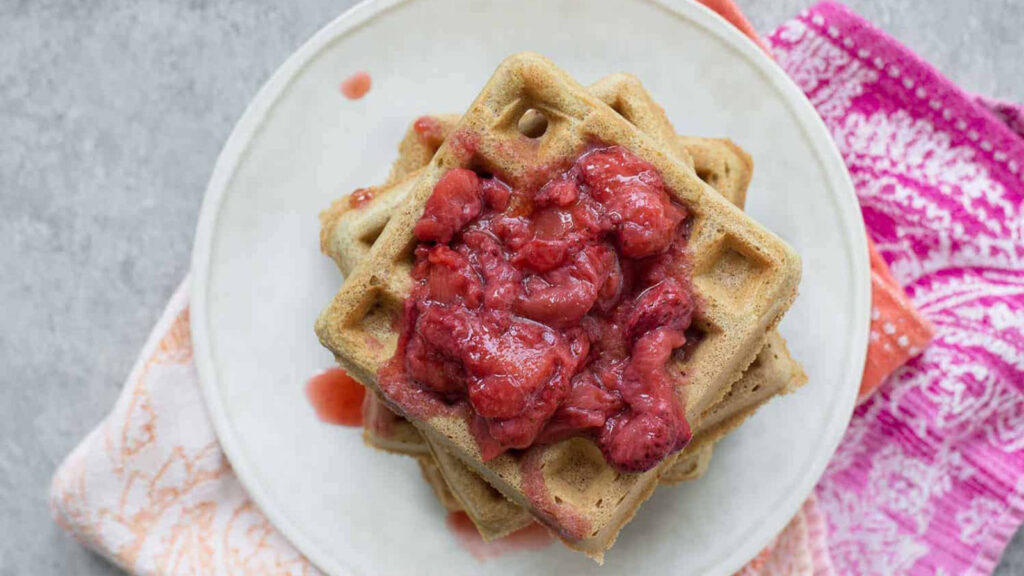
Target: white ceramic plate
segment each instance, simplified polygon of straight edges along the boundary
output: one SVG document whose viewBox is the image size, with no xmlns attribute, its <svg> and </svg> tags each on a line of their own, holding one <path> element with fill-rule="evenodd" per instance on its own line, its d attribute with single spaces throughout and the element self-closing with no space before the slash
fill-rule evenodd
<svg viewBox="0 0 1024 576">
<path fill-rule="evenodd" d="M 220 156 L 205 199 L 197 233 L 193 262 L 192 327 L 196 358 L 211 418 L 238 476 L 272 522 L 312 561 L 330 574 L 477 574 L 482 564 L 458 546 L 413 460 L 365 449 L 357 430 L 321 424 L 306 401 L 302 387 L 310 376 L 333 361 L 313 336 L 313 320 L 342 282 L 332 263 L 319 253 L 317 213 L 340 194 L 383 180 L 405 127 L 421 113 L 462 111 L 505 56 L 526 49 L 545 54 L 585 84 L 611 72 L 626 71 L 639 75 L 682 133 L 733 137 L 755 157 L 757 170 L 747 199 L 749 213 L 791 243 L 803 257 L 804 271 L 799 298 L 781 325 L 794 356 L 803 362 L 811 381 L 799 393 L 772 402 L 717 448 L 708 473 L 701 481 L 658 491 L 626 528 L 607 558 L 603 573 L 730 573 L 756 554 L 792 516 L 820 476 L 849 420 L 865 356 L 869 310 L 868 264 L 861 215 L 843 164 L 819 119 L 803 96 L 764 53 L 704 7 L 675 0 L 422 1 L 364 3 L 326 26 L 286 61 L 250 104 Z M 519 551 L 489 560 L 485 568 L 492 573 L 568 574 L 593 570 L 593 562 L 556 544 L 543 549 Z M 338 94 L 339 81 L 360 68 L 373 74 L 373 88 L 363 100 L 349 101 Z"/>
</svg>

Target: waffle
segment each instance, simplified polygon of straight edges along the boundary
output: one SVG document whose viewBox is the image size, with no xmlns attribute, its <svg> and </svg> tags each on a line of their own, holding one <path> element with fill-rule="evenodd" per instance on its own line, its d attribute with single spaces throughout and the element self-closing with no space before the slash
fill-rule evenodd
<svg viewBox="0 0 1024 576">
<path fill-rule="evenodd" d="M 397 196 L 404 194 L 411 187 L 406 178 L 427 163 L 458 121 L 458 115 L 426 116 L 409 128 L 399 147 L 399 154 L 385 186 L 372 190 L 369 200 L 357 210 L 352 210 L 344 197 L 324 213 L 323 250 L 335 260 L 344 275 L 349 274 L 357 261 L 366 253 L 390 216 Z M 431 485 L 440 502 L 450 510 L 465 510 L 485 540 L 500 538 L 533 520 L 527 511 L 510 503 L 481 478 L 438 446 L 438 462 L 422 457 L 418 458 L 424 477 Z M 429 448 L 412 424 L 390 411 L 374 394 L 368 394 L 364 412 L 365 420 L 364 441 L 373 447 L 395 453 L 419 456 Z M 639 126 L 671 125 L 635 78 L 620 74 L 602 80 L 589 88 L 607 103 L 616 103 L 627 119 Z M 687 144 L 695 149 L 699 174 L 728 198 L 744 198 L 752 164 L 748 161 L 729 171 L 722 168 L 726 163 L 713 160 L 729 153 L 729 149 L 714 150 L 728 141 L 720 139 L 689 138 Z M 661 483 L 676 483 L 701 477 L 709 463 L 713 447 L 707 445 L 698 449 L 688 449 L 661 479 Z M 731 400 L 724 401 L 713 409 L 718 413 L 739 416 L 743 411 L 754 411 L 741 395 L 730 394 Z M 721 176 L 738 173 L 748 171 L 747 178 L 729 180 Z M 676 142 L 684 142 L 684 137 L 677 137 Z M 428 134 L 422 133 L 424 127 L 430 129 Z M 738 154 L 749 159 L 741 149 Z"/>
<path fill-rule="evenodd" d="M 703 474 L 715 443 L 738 427 L 759 408 L 774 396 L 791 392 L 806 383 L 807 377 L 802 368 L 790 355 L 784 339 L 777 331 L 772 331 L 760 352 L 739 381 L 735 383 L 723 399 L 708 411 L 701 420 L 690 443 L 671 468 L 660 478 L 663 484 L 674 484 L 694 479 Z"/>
<path fill-rule="evenodd" d="M 370 446 L 388 452 L 413 456 L 429 457 L 429 449 L 422 436 L 412 423 L 396 414 L 386 406 L 374 392 L 366 393 L 362 409 L 364 423 L 363 438 L 365 443 Z"/>
<path fill-rule="evenodd" d="M 329 208 L 321 212 L 319 218 L 321 223 L 320 242 L 322 252 L 334 260 L 344 274 L 355 269 L 357 264 L 363 260 L 401 203 L 405 199 L 415 182 L 416 174 L 404 174 L 401 178 L 390 180 L 386 185 L 357 191 L 366 199 L 362 204 L 353 205 L 352 196 L 345 196 L 333 202 Z M 400 163 L 408 156 L 400 155 Z"/>
<path fill-rule="evenodd" d="M 432 455 L 422 456 L 417 458 L 423 478 L 432 488 L 438 500 L 447 511 L 452 512 L 463 511 L 463 507 L 457 498 L 453 494 L 444 478 L 437 462 Z"/>
<path fill-rule="evenodd" d="M 360 191 L 368 200 L 354 211 L 348 196 L 339 199 L 321 214 L 321 249 L 337 263 L 343 274 L 347 275 L 368 252 L 399 204 L 411 188 L 416 173 L 428 163 L 459 121 L 460 116 L 448 114 L 422 117 L 409 127 L 398 148 L 399 154 L 384 185 Z M 634 76 L 620 73 L 607 76 L 590 86 L 588 90 L 637 127 L 671 149 L 683 162 L 693 166 L 698 174 L 728 199 L 741 207 L 752 172 L 752 163 L 748 154 L 728 140 L 677 136 L 664 111 Z M 370 407 L 374 418 L 367 418 L 367 422 L 382 422 L 384 426 L 366 426 L 363 439 L 373 447 L 401 454 L 418 455 L 426 453 L 426 447 L 412 425 L 400 418 L 394 419 L 380 412 L 384 408 L 378 403 Z"/>
<path fill-rule="evenodd" d="M 397 197 L 405 194 L 410 187 L 406 177 L 425 166 L 460 119 L 454 115 L 437 115 L 423 118 L 409 128 L 399 147 L 399 154 L 386 185 L 372 191 L 369 201 L 358 210 L 351 210 L 344 198 L 324 213 L 323 248 L 337 263 L 346 276 L 369 248 L 390 216 Z M 672 136 L 692 157 L 699 176 L 732 202 L 742 207 L 753 167 L 749 155 L 727 140 Z M 452 484 L 474 513 L 469 514 L 485 539 L 497 538 L 516 529 L 530 518 L 519 506 L 493 505 L 494 489 L 478 476 L 467 472 L 465 465 L 450 465 Z M 645 132 L 666 134 L 660 127 L 671 127 L 661 108 L 651 99 L 637 79 L 617 73 L 599 81 L 588 89 Z M 376 401 L 367 410 L 367 427 L 363 435 L 369 445 L 392 452 L 416 455 L 426 452 L 427 446 L 412 425 Z M 715 419 L 730 419 L 735 427 L 789 381 L 790 375 L 799 372 L 799 365 L 787 356 L 786 361 L 776 363 L 777 371 L 759 376 L 769 381 L 762 387 L 747 385 L 742 380 L 733 386 L 744 393 L 731 393 L 712 409 Z M 675 483 L 698 478 L 707 468 L 713 447 L 703 439 L 724 435 L 727 428 L 706 436 L 697 428 L 695 441 L 702 440 L 701 447 L 690 447 L 661 478 L 662 483 Z M 419 459 L 425 475 L 446 508 L 456 501 L 441 469 L 424 457 Z M 440 449 L 450 462 L 459 462 Z M 759 388 L 772 394 L 756 394 Z M 383 420 L 384 426 L 371 424 Z M 372 393 L 367 400 L 377 400 Z"/>
<path fill-rule="evenodd" d="M 699 431 L 691 441 L 692 448 L 697 450 L 706 445 L 712 445 L 737 427 L 766 401 L 774 396 L 791 392 L 806 383 L 807 377 L 800 365 L 794 361 L 790 355 L 784 339 L 774 331 L 769 334 L 767 342 L 741 379 L 734 385 L 720 403 L 712 408 L 702 419 Z"/>
<path fill-rule="evenodd" d="M 728 201 L 741 208 L 745 206 L 746 193 L 753 173 L 753 161 L 749 154 L 730 140 L 725 138 L 707 138 L 688 136 L 678 136 L 678 143 L 687 150 L 693 161 L 696 175 L 725 197 Z"/>
<path fill-rule="evenodd" d="M 685 359 L 674 360 L 690 381 L 678 391 L 689 421 L 695 424 L 708 409 L 722 399 L 765 343 L 767 331 L 775 325 L 795 297 L 800 275 L 799 258 L 790 247 L 748 217 L 699 179 L 692 170 L 541 56 L 521 53 L 505 60 L 409 191 L 409 196 L 321 316 L 316 327 L 321 341 L 353 376 L 375 389 L 378 369 L 393 355 L 398 335 L 391 321 L 410 289 L 410 251 L 415 242 L 412 230 L 438 179 L 452 167 L 488 168 L 514 186 L 524 185 L 531 168 L 576 156 L 590 140 L 626 148 L 658 169 L 672 195 L 691 210 L 691 254 L 694 294 L 703 303 L 694 321 L 704 336 Z M 643 500 L 647 498 L 672 459 L 647 472 L 622 474 L 609 467 L 592 441 L 579 438 L 502 455 L 485 464 L 463 418 L 438 416 L 412 422 L 431 440 L 440 444 L 508 497 L 554 529 L 571 546 L 599 559 Z M 530 108 L 543 112 L 548 121 L 545 133 L 534 139 L 518 132 L 518 119 Z"/>
<path fill-rule="evenodd" d="M 715 442 L 736 428 L 762 405 L 777 394 L 787 393 L 807 380 L 798 362 L 791 358 L 781 337 L 774 331 L 753 363 L 721 402 L 712 407 L 695 430 L 692 442 L 660 479 L 661 484 L 675 484 L 699 478 L 707 470 Z M 520 528 L 533 518 L 523 509 L 511 504 L 481 478 L 441 448 L 437 449 L 448 466 L 439 466 L 430 457 L 418 459 L 427 479 L 441 503 L 450 510 L 466 510 L 485 540 L 499 538 Z M 412 424 L 392 412 L 373 394 L 369 394 L 364 412 L 366 423 L 364 438 L 371 446 L 400 454 L 421 455 L 428 451 L 428 445 Z M 376 202 L 389 202 L 390 188 L 384 185 L 382 194 L 375 196 L 359 210 L 352 211 L 341 224 L 356 231 L 370 228 L 362 224 L 361 215 L 381 229 L 379 211 L 373 207 Z M 337 246 L 328 250 L 345 276 L 352 271 L 347 261 L 339 256 L 355 253 L 346 246 Z M 415 170 L 422 167 L 406 162 L 405 150 L 420 150 L 424 146 L 404 144 L 394 166 Z M 721 185 L 729 180 L 718 177 L 721 163 L 713 164 L 704 180 Z M 342 230 L 328 230 L 325 236 L 343 244 L 355 241 Z M 405 142 L 423 143 L 422 138 L 411 126 Z M 399 182 L 390 186 L 409 187 L 401 181 L 407 173 L 398 172 Z M 749 178 L 745 178 L 739 193 L 743 199 Z M 454 120 L 441 116 L 442 122 L 454 127 Z M 701 155 L 694 154 L 695 164 L 701 165 Z M 382 419 L 385 425 L 375 424 Z M 495 504 L 495 496 L 502 499 Z M 347 206 L 339 201 L 336 205 Z"/>
<path fill-rule="evenodd" d="M 672 485 L 700 478 L 707 471 L 714 448 L 713 444 L 706 444 L 698 448 L 688 446 L 677 458 L 675 462 L 659 479 L 660 484 Z"/>
<path fill-rule="evenodd" d="M 452 455 L 437 442 L 428 442 L 435 463 L 440 473 L 441 481 L 473 523 L 484 540 L 498 539 L 524 527 L 533 522 L 533 516 L 525 509 L 512 502 L 484 480 L 463 462 Z"/>
</svg>

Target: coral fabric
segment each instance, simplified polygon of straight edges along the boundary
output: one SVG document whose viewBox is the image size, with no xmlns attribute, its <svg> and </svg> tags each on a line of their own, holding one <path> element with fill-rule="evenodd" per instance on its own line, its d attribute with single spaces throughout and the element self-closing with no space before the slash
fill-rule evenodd
<svg viewBox="0 0 1024 576">
<path fill-rule="evenodd" d="M 745 35 L 757 44 L 761 49 L 770 54 L 770 49 L 761 37 L 756 31 L 736 4 L 731 0 L 696 0 L 700 3 L 714 11 Z"/>
<path fill-rule="evenodd" d="M 1024 185 L 1024 141 L 1005 124 L 1023 116 L 1012 105 L 996 103 L 991 113 L 903 47 L 839 5 L 823 4 L 785 24 L 768 39 L 773 55 L 809 97 L 832 132 L 850 170 L 871 238 L 875 317 L 865 381 L 880 388 L 860 405 L 840 448 L 811 498 L 769 547 L 742 570 L 741 574 L 978 574 L 991 572 L 1004 546 L 1024 518 Z M 173 297 L 110 414 L 63 463 L 52 482 L 51 503 L 56 520 L 81 541 L 131 572 L 141 574 L 315 574 L 319 573 L 278 534 L 248 498 L 221 451 L 202 404 L 189 336 L 186 282 Z M 901 366 L 927 339 L 929 322 L 936 329 L 935 341 L 918 357 Z M 709 2 L 735 22 L 743 16 L 728 2 Z"/>
<path fill-rule="evenodd" d="M 869 238 L 868 243 L 871 271 L 872 299 L 871 323 L 867 356 L 858 398 L 863 400 L 878 388 L 886 378 L 911 358 L 917 356 L 931 341 L 934 331 L 933 327 L 915 308 L 903 289 L 892 276 L 884 259 L 873 242 Z"/>
</svg>

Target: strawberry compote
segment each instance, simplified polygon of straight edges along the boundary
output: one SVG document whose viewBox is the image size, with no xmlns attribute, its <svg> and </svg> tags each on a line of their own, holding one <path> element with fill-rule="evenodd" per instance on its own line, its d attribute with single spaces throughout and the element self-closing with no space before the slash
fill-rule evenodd
<svg viewBox="0 0 1024 576">
<path fill-rule="evenodd" d="M 676 391 L 683 383 L 681 374 L 669 364 L 674 350 L 684 345 L 694 307 L 687 254 L 687 210 L 668 196 L 661 175 L 653 166 L 619 146 L 589 148 L 563 172 L 552 174 L 540 188 L 529 190 L 512 189 L 499 179 L 461 168 L 447 171 L 437 184 L 414 231 L 418 242 L 412 274 L 415 286 L 405 304 L 404 323 L 398 349 L 379 375 L 380 387 L 395 404 L 414 417 L 428 417 L 440 410 L 462 406 L 485 461 L 504 452 L 584 434 L 594 439 L 611 465 L 622 471 L 645 471 L 687 444 L 691 433 Z"/>
</svg>

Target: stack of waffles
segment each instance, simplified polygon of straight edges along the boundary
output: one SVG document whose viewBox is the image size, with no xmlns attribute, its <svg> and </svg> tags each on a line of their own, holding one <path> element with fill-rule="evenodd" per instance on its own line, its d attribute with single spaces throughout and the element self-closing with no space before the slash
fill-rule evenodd
<svg viewBox="0 0 1024 576">
<path fill-rule="evenodd" d="M 753 166 L 749 154 L 728 139 L 678 136 L 663 111 L 634 77 L 615 73 L 585 88 L 540 55 L 519 53 L 503 62 L 465 114 L 422 116 L 408 129 L 386 183 L 339 199 L 321 214 L 321 247 L 345 275 L 345 283 L 317 321 L 316 333 L 346 371 L 369 389 L 364 407 L 364 439 L 371 447 L 417 458 L 426 479 L 445 508 L 464 511 L 485 539 L 500 538 L 535 521 L 545 524 L 569 546 L 599 560 L 656 487 L 699 478 L 708 467 L 715 444 L 771 398 L 797 389 L 807 379 L 775 328 L 795 297 L 800 275 L 800 260 L 789 246 L 742 212 Z M 417 244 L 413 231 L 437 182 L 453 167 L 494 166 L 512 186 L 533 166 L 549 165 L 574 154 L 593 142 L 623 147 L 658 169 L 672 198 L 687 207 L 690 217 L 689 254 L 692 264 L 692 289 L 701 304 L 692 321 L 702 335 L 695 346 L 668 361 L 686 377 L 676 391 L 693 434 L 688 445 L 645 472 L 623 472 L 609 465 L 593 441 L 581 436 L 507 452 L 485 461 L 465 419 L 444 415 L 414 418 L 378 387 L 378 370 L 394 355 L 401 329 L 395 322 L 411 289 L 411 250 Z M 472 155 L 456 140 L 461 133 L 475 136 Z"/>
</svg>

